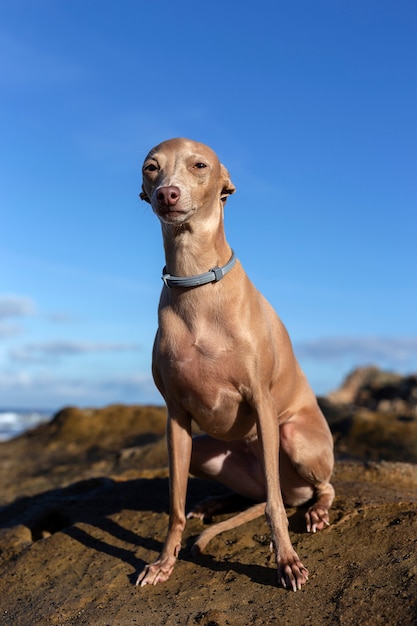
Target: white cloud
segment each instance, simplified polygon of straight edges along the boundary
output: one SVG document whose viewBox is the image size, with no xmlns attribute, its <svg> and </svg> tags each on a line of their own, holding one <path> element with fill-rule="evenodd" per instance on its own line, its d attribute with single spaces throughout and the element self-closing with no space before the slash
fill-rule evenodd
<svg viewBox="0 0 417 626">
<path fill-rule="evenodd" d="M 75 320 L 74 316 L 68 313 L 62 312 L 56 312 L 54 313 L 47 314 L 43 317 L 49 322 L 60 324 L 66 324 L 71 323 Z"/>
<path fill-rule="evenodd" d="M 11 337 L 15 337 L 21 333 L 21 329 L 18 325 L 14 325 L 0 322 L 0 338 L 6 339 Z"/>
<path fill-rule="evenodd" d="M 315 340 L 299 342 L 295 347 L 297 355 L 300 359 L 310 359 L 325 362 L 336 362 L 346 358 L 352 359 L 358 363 L 390 364 L 391 367 L 403 367 L 417 362 L 417 336 L 405 337 L 385 337 L 370 336 L 366 337 L 329 337 Z"/>
<path fill-rule="evenodd" d="M 30 298 L 22 296 L 10 294 L 0 295 L 0 319 L 31 316 L 37 311 L 34 303 Z"/>
<path fill-rule="evenodd" d="M 87 379 L 83 377 L 62 377 L 44 373 L 35 375 L 22 371 L 17 373 L 8 372 L 0 373 L 0 390 L 2 401 L 2 406 L 21 408 L 44 408 L 53 410 L 66 405 L 91 406 L 101 406 L 112 403 L 150 403 L 163 404 L 162 399 L 157 390 L 150 374 L 133 373 L 127 376 L 109 376 L 98 379 Z"/>
<path fill-rule="evenodd" d="M 139 345 L 134 343 L 88 342 L 61 340 L 63 341 L 54 341 L 39 343 L 30 343 L 18 348 L 9 351 L 9 355 L 12 360 L 22 362 L 41 362 L 50 359 L 56 359 L 66 356 L 81 355 L 104 352 L 117 352 L 138 351 L 141 349 Z"/>
</svg>

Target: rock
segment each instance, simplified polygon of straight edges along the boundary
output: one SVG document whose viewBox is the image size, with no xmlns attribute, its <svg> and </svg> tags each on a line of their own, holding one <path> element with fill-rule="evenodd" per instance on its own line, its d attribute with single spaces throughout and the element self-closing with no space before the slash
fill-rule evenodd
<svg viewBox="0 0 417 626">
<path fill-rule="evenodd" d="M 336 404 L 350 404 L 368 409 L 372 411 L 394 415 L 398 418 L 407 421 L 417 420 L 417 375 L 402 376 L 398 374 L 382 371 L 375 367 L 367 367 L 354 370 L 346 379 L 340 388 L 328 395 L 328 400 Z"/>
<path fill-rule="evenodd" d="M 166 411 L 160 407 L 144 406 L 111 405 L 102 409 L 90 409 L 66 408 L 58 412 L 49 424 L 45 424 L 31 431 L 32 440 L 41 439 L 46 446 L 51 450 L 70 446 L 74 448 L 79 447 L 84 450 L 97 445 L 101 448 L 114 449 L 122 444 L 142 445 L 155 439 L 155 435 L 164 435 L 166 422 Z"/>
<path fill-rule="evenodd" d="M 330 425 L 335 438 L 336 450 L 339 457 L 350 457 L 377 461 L 381 459 L 417 463 L 417 375 L 403 376 L 387 372 L 383 372 L 374 367 L 358 369 L 348 376 L 340 389 L 323 398 L 319 398 L 319 403 Z"/>
<path fill-rule="evenodd" d="M 75 481 L 92 478 L 110 473 L 118 474 L 126 471 L 131 467 L 138 469 L 150 469 L 166 466 L 167 456 L 165 440 L 166 410 L 160 407 L 113 405 L 102 409 L 89 409 L 67 408 L 56 414 L 50 423 L 43 424 L 6 443 L 0 443 L 0 505 L 11 501 L 19 496 L 28 496 L 44 490 L 67 485 Z"/>
<path fill-rule="evenodd" d="M 134 584 L 137 574 L 146 562 L 155 558 L 161 547 L 167 524 L 168 479 L 157 470 L 136 476 L 87 480 L 13 503 L 1 511 L 5 535 L 0 534 L 0 564 L 1 624 L 33 626 L 52 624 L 67 626 L 74 624 L 96 625 L 153 624 L 259 624 L 358 623 L 362 624 L 395 623 L 412 624 L 417 614 L 415 587 L 417 580 L 417 554 L 415 543 L 417 524 L 416 498 L 417 486 L 417 468 L 411 465 L 386 463 L 370 465 L 344 462 L 337 465 L 334 482 L 338 493 L 329 529 L 313 535 L 302 533 L 303 512 L 289 509 L 290 531 L 295 547 L 310 570 L 310 580 L 301 592 L 294 594 L 277 587 L 276 571 L 266 542 L 258 539 L 270 534 L 263 518 L 215 538 L 201 557 L 192 559 L 190 548 L 192 540 L 202 529 L 200 520 L 188 520 L 184 538 L 184 547 L 171 579 L 162 586 L 138 588 Z M 201 497 L 218 493 L 218 486 L 190 478 L 189 505 L 194 504 Z"/>
<path fill-rule="evenodd" d="M 310 572 L 310 579 L 301 592 L 294 594 L 278 587 L 275 567 L 268 548 L 269 529 L 263 518 L 214 538 L 200 558 L 191 557 L 191 543 L 204 526 L 198 519 L 187 520 L 182 552 L 171 579 L 161 586 L 138 588 L 134 585 L 138 571 L 159 553 L 166 532 L 169 504 L 167 458 L 164 438 L 165 410 L 155 407 L 116 406 L 98 410 L 65 409 L 49 423 L 0 446 L 0 480 L 2 504 L 0 511 L 0 625 L 9 626 L 92 626 L 148 624 L 217 626 L 290 624 L 295 626 L 309 624 L 413 624 L 417 622 L 416 586 L 417 582 L 417 465 L 402 462 L 412 449 L 400 436 L 405 425 L 410 441 L 416 422 L 399 419 L 396 413 L 382 410 L 379 398 L 376 412 L 372 403 L 381 388 L 374 378 L 356 376 L 356 382 L 344 396 L 320 399 L 335 434 L 338 457 L 333 478 L 337 494 L 328 529 L 311 535 L 304 532 L 304 510 L 288 509 L 290 535 L 297 551 Z M 204 498 L 224 491 L 215 483 L 190 478 L 187 508 Z M 409 406 L 413 401 L 413 385 L 400 377 L 385 384 L 395 385 L 389 403 L 401 397 Z M 397 462 L 381 461 L 380 442 L 399 443 L 392 453 Z M 360 395 L 363 388 L 372 389 L 369 396 Z"/>
</svg>

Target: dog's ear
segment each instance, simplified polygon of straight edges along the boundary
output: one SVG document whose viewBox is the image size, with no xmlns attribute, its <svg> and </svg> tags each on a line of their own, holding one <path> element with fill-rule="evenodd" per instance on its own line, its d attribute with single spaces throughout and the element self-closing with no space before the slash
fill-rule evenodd
<svg viewBox="0 0 417 626">
<path fill-rule="evenodd" d="M 145 201 L 149 203 L 150 203 L 150 200 L 145 190 L 143 184 L 142 186 L 142 191 L 139 195 L 140 199 Z"/>
<path fill-rule="evenodd" d="M 229 172 L 223 164 L 221 164 L 221 171 L 223 184 L 220 196 L 222 201 L 224 205 L 229 195 L 233 194 L 236 190 L 236 189 L 230 178 Z"/>
</svg>

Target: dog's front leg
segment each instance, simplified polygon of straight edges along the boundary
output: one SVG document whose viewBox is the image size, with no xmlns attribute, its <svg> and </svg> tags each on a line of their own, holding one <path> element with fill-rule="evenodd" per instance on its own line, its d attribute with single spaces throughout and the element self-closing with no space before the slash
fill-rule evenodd
<svg viewBox="0 0 417 626">
<path fill-rule="evenodd" d="M 189 469 L 190 465 L 192 443 L 191 430 L 191 420 L 185 419 L 180 422 L 169 416 L 167 426 L 167 438 L 169 457 L 170 479 L 170 514 L 168 531 L 162 552 L 155 562 L 146 566 L 139 575 L 136 584 L 142 586 L 149 584 L 155 585 L 169 579 L 181 548 L 181 540 L 186 521 L 185 512 L 185 504 Z"/>
<path fill-rule="evenodd" d="M 277 417 L 274 411 L 273 402 L 263 401 L 258 411 L 257 429 L 262 453 L 267 491 L 267 501 L 265 513 L 271 532 L 271 548 L 275 554 L 278 570 L 279 580 L 283 587 L 297 591 L 308 579 L 308 572 L 301 562 L 291 543 L 288 530 L 288 521 L 281 493 L 279 473 L 279 427 Z"/>
</svg>

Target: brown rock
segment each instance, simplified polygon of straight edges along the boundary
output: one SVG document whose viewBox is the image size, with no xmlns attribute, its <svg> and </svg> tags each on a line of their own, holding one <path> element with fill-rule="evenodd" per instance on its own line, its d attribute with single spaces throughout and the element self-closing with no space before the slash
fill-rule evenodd
<svg viewBox="0 0 417 626">
<path fill-rule="evenodd" d="M 336 404 L 350 404 L 382 413 L 387 413 L 406 420 L 417 420 L 417 375 L 402 376 L 394 373 L 382 371 L 375 367 L 365 367 L 354 370 L 346 379 L 340 388 L 327 396 L 328 400 Z"/>
<path fill-rule="evenodd" d="M 417 614 L 415 587 L 417 580 L 417 553 L 415 546 L 417 523 L 416 499 L 417 471 L 415 466 L 389 463 L 371 465 L 342 463 L 337 466 L 335 480 L 338 495 L 332 515 L 332 527 L 314 535 L 302 534 L 302 511 L 288 510 L 292 540 L 310 571 L 310 580 L 301 592 L 294 594 L 276 586 L 276 571 L 266 544 L 257 538 L 269 535 L 266 520 L 260 519 L 214 539 L 206 554 L 197 559 L 191 558 L 190 543 L 203 526 L 198 520 L 190 520 L 187 524 L 181 556 L 171 579 L 163 585 L 141 589 L 134 586 L 135 577 L 145 562 L 155 558 L 161 547 L 167 524 L 168 480 L 157 472 L 126 480 L 94 479 L 42 494 L 11 505 L 2 511 L 2 525 L 7 525 L 9 536 L 0 535 L 0 547 L 3 558 L 0 564 L 1 623 L 32 626 L 51 624 L 119 625 L 130 624 L 276 624 L 395 623 L 412 624 Z M 190 479 L 189 503 L 216 492 L 216 485 Z M 16 537 L 13 549 L 5 553 L 11 536 Z"/>
<path fill-rule="evenodd" d="M 188 520 L 181 555 L 171 579 L 162 586 L 135 588 L 136 573 L 160 551 L 168 522 L 168 477 L 164 439 L 165 411 L 154 407 L 117 407 L 84 412 L 74 408 L 60 413 L 53 422 L 0 446 L 0 485 L 4 505 L 0 510 L 0 624 L 7 626 L 85 625 L 92 626 L 150 624 L 207 626 L 289 624 L 299 626 L 307 624 L 414 624 L 417 620 L 416 586 L 417 582 L 417 466 L 412 464 L 345 460 L 336 463 L 334 481 L 337 492 L 330 528 L 313 535 L 304 534 L 303 510 L 288 509 L 291 539 L 310 572 L 310 579 L 302 591 L 295 594 L 277 587 L 276 571 L 268 549 L 269 530 L 263 518 L 215 538 L 201 557 L 193 559 L 190 548 L 193 538 L 204 528 L 199 520 Z M 353 406 L 326 401 L 335 430 L 347 420 L 353 449 L 362 435 L 354 436 Z M 220 485 L 190 478 L 188 506 L 209 495 L 222 493 Z M 373 430 L 378 430 L 379 421 L 367 416 Z"/>
<path fill-rule="evenodd" d="M 114 405 L 100 409 L 88 409 L 68 408 L 61 411 L 48 424 L 43 424 L 11 441 L 0 444 L 0 505 L 11 501 L 17 497 L 35 494 L 45 490 L 66 485 L 81 479 L 87 479 L 111 473 L 117 474 L 126 471 L 132 466 L 136 469 L 155 468 L 167 465 L 167 456 L 165 443 L 166 409 L 159 407 Z"/>
<path fill-rule="evenodd" d="M 322 409 L 330 425 L 335 438 L 337 455 L 344 458 L 349 457 L 358 459 L 403 461 L 417 463 L 417 375 L 404 376 L 381 371 L 374 367 L 358 369 L 348 376 L 340 389 L 319 400 Z"/>
</svg>

